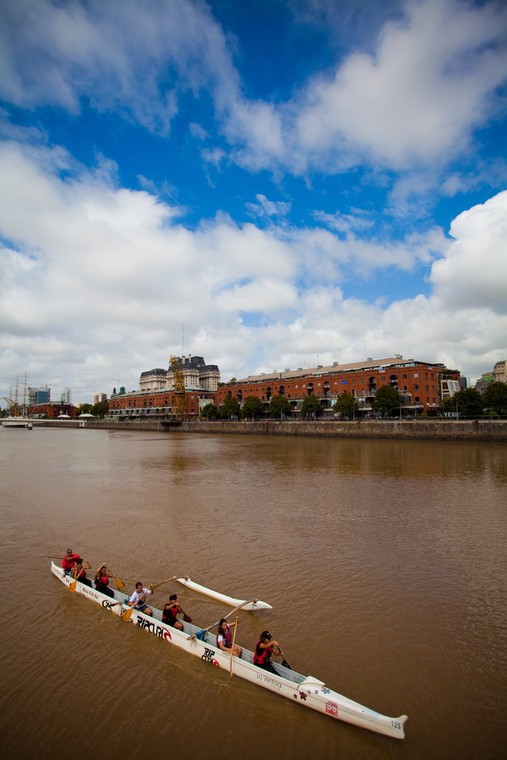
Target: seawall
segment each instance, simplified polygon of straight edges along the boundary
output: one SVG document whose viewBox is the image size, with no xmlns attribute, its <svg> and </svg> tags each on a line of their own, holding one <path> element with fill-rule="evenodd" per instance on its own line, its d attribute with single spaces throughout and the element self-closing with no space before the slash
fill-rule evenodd
<svg viewBox="0 0 507 760">
<path fill-rule="evenodd" d="M 279 421 L 273 420 L 253 421 L 216 421 L 212 422 L 200 421 L 184 421 L 179 425 L 157 422 L 137 421 L 127 422 L 92 420 L 84 422 L 71 420 L 67 421 L 46 420 L 34 421 L 34 428 L 41 426 L 63 427 L 80 427 L 86 429 L 92 429 L 142 431 L 165 431 L 174 434 L 181 432 L 197 434 L 216 434 L 261 435 L 344 438 L 466 441 L 507 442 L 507 420 L 434 420 L 418 419 L 411 421 L 398 421 L 394 420 L 342 422 L 336 421 Z"/>
</svg>

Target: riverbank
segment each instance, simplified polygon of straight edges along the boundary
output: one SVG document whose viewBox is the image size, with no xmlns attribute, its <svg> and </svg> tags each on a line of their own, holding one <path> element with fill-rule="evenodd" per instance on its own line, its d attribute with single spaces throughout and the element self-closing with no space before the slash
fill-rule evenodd
<svg viewBox="0 0 507 760">
<path fill-rule="evenodd" d="M 180 432 L 199 434 L 264 435 L 341 438 L 428 440 L 507 442 L 507 420 L 440 420 L 418 419 L 407 421 L 392 420 L 378 421 L 279 421 L 275 420 L 251 421 L 184 421 L 180 424 L 162 422 L 90 420 L 80 421 L 34 420 L 34 427 L 80 427 L 86 429 L 157 431 L 169 432 L 173 434 Z"/>
</svg>

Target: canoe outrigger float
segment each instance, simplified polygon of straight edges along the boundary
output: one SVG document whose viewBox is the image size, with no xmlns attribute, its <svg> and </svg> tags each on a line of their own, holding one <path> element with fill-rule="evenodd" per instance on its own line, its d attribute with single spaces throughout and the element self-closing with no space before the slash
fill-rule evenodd
<svg viewBox="0 0 507 760">
<path fill-rule="evenodd" d="M 193 655 L 200 657 L 203 662 L 219 667 L 248 681 L 326 715 L 365 729 L 399 739 L 404 739 L 404 724 L 407 719 L 406 715 L 394 718 L 378 713 L 330 689 L 320 680 L 311 676 L 305 676 L 277 663 L 273 663 L 278 676 L 253 664 L 253 653 L 243 647 L 240 657 L 233 656 L 217 648 L 215 635 L 185 621 L 182 631 L 163 623 L 161 611 L 150 605 L 154 615 L 149 616 L 128 606 L 125 594 L 112 589 L 114 599 L 78 581 L 74 591 L 99 605 L 105 610 L 119 616 L 123 615 L 140 628 Z M 68 588 L 73 582 L 73 578 L 65 574 L 60 566 L 51 562 L 51 572 Z M 239 608 L 246 609 L 241 603 Z"/>
<path fill-rule="evenodd" d="M 246 611 L 253 611 L 263 609 L 272 609 L 271 605 L 261 600 L 256 600 L 248 601 L 235 598 L 215 591 L 193 581 L 188 576 L 175 578 L 181 584 L 194 591 L 233 607 L 239 607 Z"/>
</svg>

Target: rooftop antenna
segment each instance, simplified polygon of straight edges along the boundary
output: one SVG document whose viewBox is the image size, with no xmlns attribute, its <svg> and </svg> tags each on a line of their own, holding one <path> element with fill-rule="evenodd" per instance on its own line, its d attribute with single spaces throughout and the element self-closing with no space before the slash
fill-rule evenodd
<svg viewBox="0 0 507 760">
<path fill-rule="evenodd" d="M 182 323 L 182 359 L 183 361 L 184 353 L 184 323 Z"/>
</svg>

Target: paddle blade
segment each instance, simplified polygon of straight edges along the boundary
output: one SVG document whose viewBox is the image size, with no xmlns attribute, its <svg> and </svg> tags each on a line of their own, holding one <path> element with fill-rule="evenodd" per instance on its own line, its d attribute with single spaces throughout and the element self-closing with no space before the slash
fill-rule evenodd
<svg viewBox="0 0 507 760">
<path fill-rule="evenodd" d="M 285 667 L 291 670 L 293 670 L 292 669 L 288 662 L 284 659 L 283 659 L 281 664 Z"/>
<path fill-rule="evenodd" d="M 125 585 L 123 581 L 115 576 L 115 581 L 117 588 L 120 592 L 123 592 L 125 589 Z"/>
<path fill-rule="evenodd" d="M 129 609 L 121 613 L 121 617 L 126 621 L 128 622 L 130 619 L 133 613 L 133 607 L 130 607 Z"/>
<path fill-rule="evenodd" d="M 68 587 L 68 591 L 71 592 L 75 592 L 77 583 L 77 580 L 74 580 Z"/>
<path fill-rule="evenodd" d="M 185 614 L 184 614 L 183 618 L 184 622 L 188 623 L 192 623 L 192 619 L 189 615 Z"/>
</svg>

